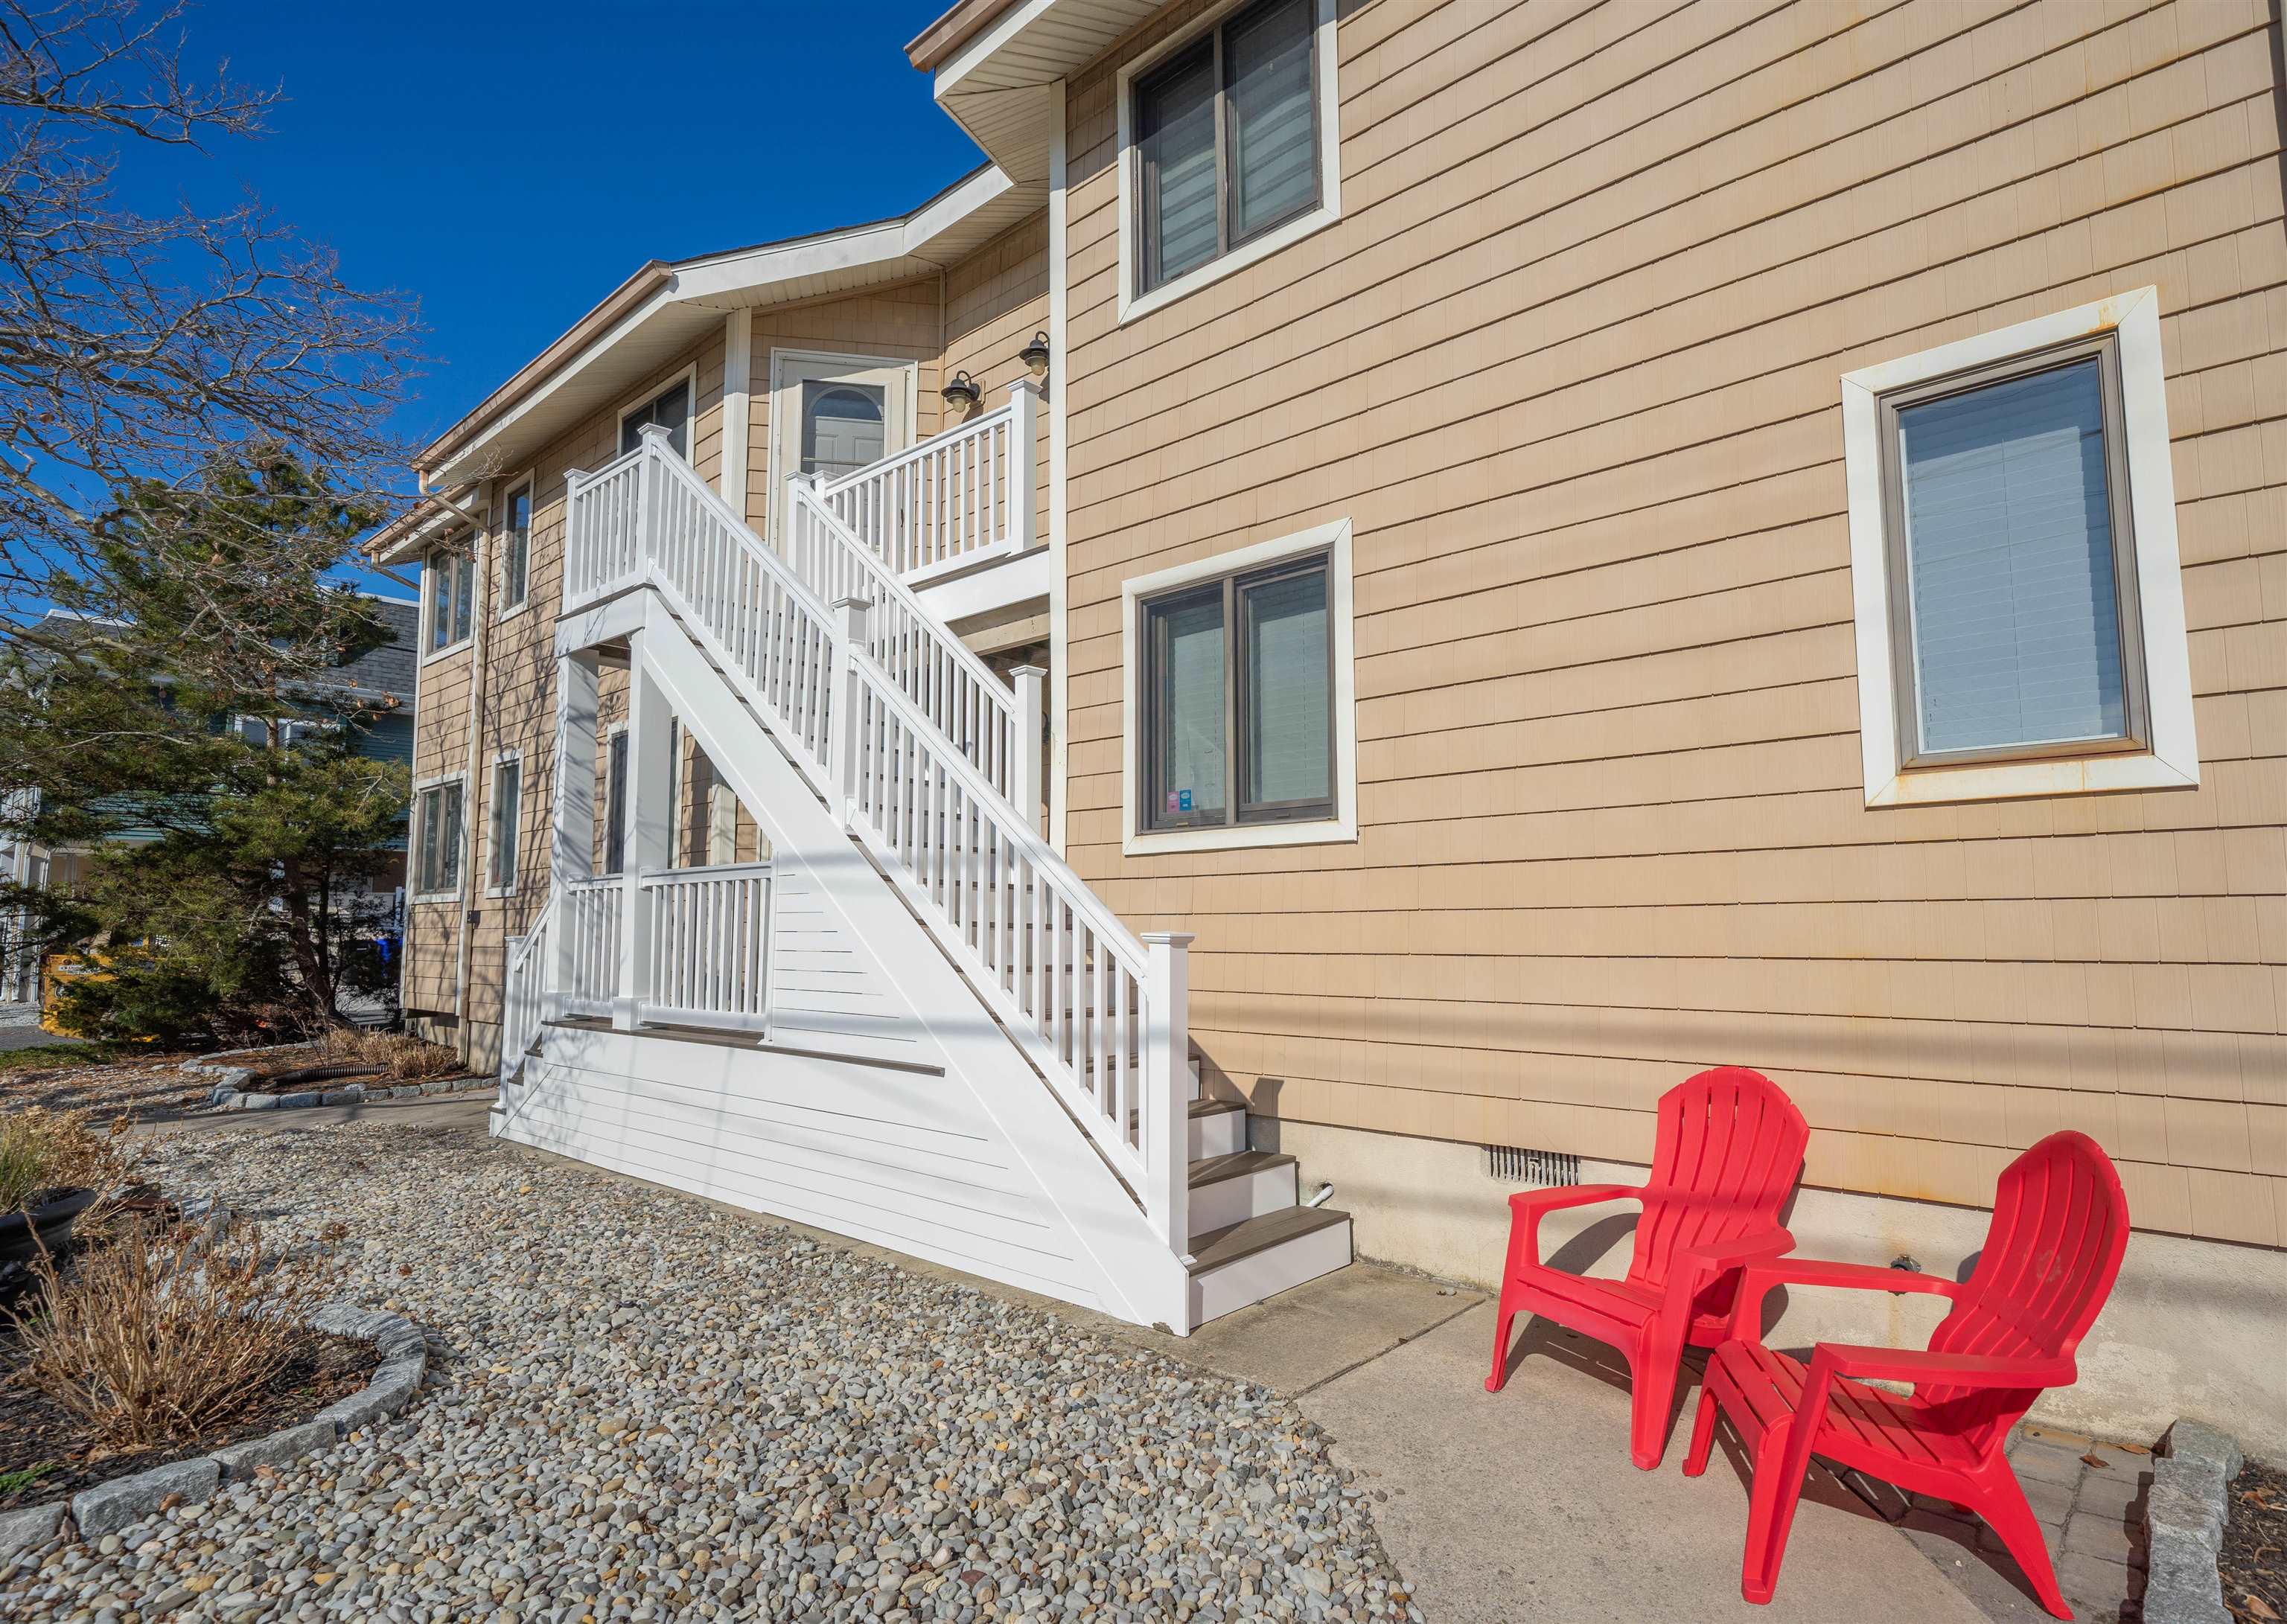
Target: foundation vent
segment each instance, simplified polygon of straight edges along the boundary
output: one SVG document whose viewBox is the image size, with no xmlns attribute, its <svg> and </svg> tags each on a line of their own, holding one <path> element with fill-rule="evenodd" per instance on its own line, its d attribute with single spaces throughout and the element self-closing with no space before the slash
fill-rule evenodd
<svg viewBox="0 0 2287 1624">
<path fill-rule="evenodd" d="M 1499 1146 L 1485 1146 L 1486 1172 L 1491 1179 L 1508 1184 L 1542 1187 L 1569 1186 L 1579 1183 L 1579 1159 L 1577 1154 Z"/>
</svg>

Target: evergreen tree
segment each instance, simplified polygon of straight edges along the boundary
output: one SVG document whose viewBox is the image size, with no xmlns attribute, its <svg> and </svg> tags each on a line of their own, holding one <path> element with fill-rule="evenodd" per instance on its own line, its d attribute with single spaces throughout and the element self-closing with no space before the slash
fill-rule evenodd
<svg viewBox="0 0 2287 1624">
<path fill-rule="evenodd" d="M 320 676 L 389 640 L 370 601 L 328 579 L 375 515 L 338 497 L 275 446 L 254 445 L 210 456 L 193 490 L 139 481 L 96 531 L 103 604 L 126 608 L 130 619 L 92 619 L 84 577 L 60 574 L 50 584 L 53 601 L 85 618 L 51 617 L 19 630 L 0 654 L 0 683 L 14 692 L 0 710 L 0 783 L 39 792 L 14 800 L 15 826 L 34 840 L 91 848 L 78 894 L 25 895 L 46 946 L 75 945 L 104 957 L 109 974 L 67 983 L 66 1018 L 93 1034 L 212 1041 L 266 1026 L 307 1029 L 338 1021 L 341 997 L 376 989 L 385 975 L 373 942 L 382 905 L 368 890 L 395 862 L 410 787 L 404 768 L 354 754 L 357 734 L 396 702 L 360 699 Z"/>
</svg>

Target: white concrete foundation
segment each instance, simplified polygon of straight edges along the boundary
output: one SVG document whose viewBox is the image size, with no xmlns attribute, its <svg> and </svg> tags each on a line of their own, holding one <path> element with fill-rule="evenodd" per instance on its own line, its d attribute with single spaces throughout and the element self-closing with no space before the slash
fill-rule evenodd
<svg viewBox="0 0 2287 1624">
<path fill-rule="evenodd" d="M 2077 1385 L 2046 1394 L 2032 1415 L 2059 1426 L 2128 1442 L 2150 1443 L 2180 1415 L 2229 1431 L 2254 1458 L 2287 1462 L 2287 1251 L 2135 1231 L 2111 1300 L 2080 1348 Z M 1484 1153 L 1475 1146 L 1254 1117 L 1254 1147 L 1296 1155 L 1304 1190 L 1331 1180 L 1334 1203 L 1353 1215 L 1357 1254 L 1492 1289 L 1505 1252 L 1509 1186 L 1486 1176 Z M 1908 1255 L 1927 1271 L 1965 1279 L 1989 1219 L 1987 1211 L 1806 1187 L 1787 1214 L 1799 1254 L 1880 1265 Z M 1940 1299 L 1803 1289 L 1791 1293 L 1770 1337 L 1776 1346 L 1802 1347 L 1818 1339 L 1919 1346 L 1945 1310 Z M 1543 1225 L 1544 1256 L 1565 1266 L 1610 1277 L 1626 1269 L 1635 1208 L 1620 1203 L 1552 1213 Z M 1582 1161 L 1582 1182 L 1642 1183 L 1644 1166 Z"/>
</svg>

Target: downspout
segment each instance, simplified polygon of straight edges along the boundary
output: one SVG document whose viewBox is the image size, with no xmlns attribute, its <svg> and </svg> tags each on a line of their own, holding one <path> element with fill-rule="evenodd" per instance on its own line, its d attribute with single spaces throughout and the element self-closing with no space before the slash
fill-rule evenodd
<svg viewBox="0 0 2287 1624">
<path fill-rule="evenodd" d="M 474 905 L 482 896 L 482 887 L 474 866 L 483 788 L 478 769 L 482 741 L 490 608 L 489 536 L 493 492 L 490 480 L 479 486 L 481 521 L 472 532 L 471 574 L 474 595 L 468 729 L 464 763 L 463 824 L 460 865 L 463 907 L 456 939 L 454 1012 L 456 1024 L 456 1050 L 464 1064 L 471 1060 L 472 1050 L 467 1009 L 467 989 L 472 931 L 480 910 Z"/>
</svg>

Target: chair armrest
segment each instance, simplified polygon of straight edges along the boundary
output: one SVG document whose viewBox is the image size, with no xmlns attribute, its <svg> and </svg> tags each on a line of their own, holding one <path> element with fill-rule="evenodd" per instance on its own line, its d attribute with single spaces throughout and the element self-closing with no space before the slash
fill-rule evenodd
<svg viewBox="0 0 2287 1624">
<path fill-rule="evenodd" d="M 1736 1339 L 1760 1343 L 1761 1305 L 1770 1290 L 1781 1284 L 1951 1296 L 1960 1289 L 1956 1282 L 1939 1276 L 1879 1266 L 1806 1259 L 1789 1259 L 1784 1263 L 1750 1264 L 1745 1270 L 1729 1333 Z"/>
<path fill-rule="evenodd" d="M 1692 1303 L 1701 1291 L 1729 1270 L 1763 1259 L 1782 1257 L 1795 1244 L 1790 1231 L 1776 1226 L 1770 1229 L 1722 1242 L 1703 1243 L 1679 1248 L 1670 1266 L 1662 1310 L 1678 1328 L 1684 1326 Z"/>
<path fill-rule="evenodd" d="M 1815 1345 L 1814 1362 L 1824 1361 L 1834 1374 L 1863 1380 L 1881 1380 L 1978 1388 L 2027 1389 L 2069 1386 L 2077 1379 L 2077 1362 L 2066 1357 L 2010 1358 L 1951 1353 L 1822 1342 Z"/>
<path fill-rule="evenodd" d="M 1634 1186 L 1603 1184 L 1566 1186 L 1516 1192 L 1508 1198 L 1513 1213 L 1509 1269 L 1512 1273 L 1520 1264 L 1540 1267 L 1539 1233 L 1540 1219 L 1548 1211 L 1618 1200 L 1642 1200 L 1643 1191 Z"/>
</svg>

